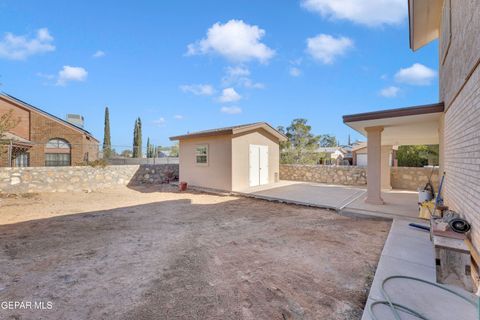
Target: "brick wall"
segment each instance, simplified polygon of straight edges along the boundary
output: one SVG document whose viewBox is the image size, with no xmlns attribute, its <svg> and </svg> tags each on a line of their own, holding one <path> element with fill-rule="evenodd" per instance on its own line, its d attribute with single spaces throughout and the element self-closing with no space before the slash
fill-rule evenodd
<svg viewBox="0 0 480 320">
<path fill-rule="evenodd" d="M 89 160 L 95 160 L 98 156 L 98 152 L 93 152 L 89 148 L 94 149 L 98 144 L 93 140 L 88 140 L 85 134 L 48 117 L 47 117 L 35 112 L 31 112 L 31 141 L 36 144 L 30 149 L 30 164 L 32 167 L 43 166 L 45 163 L 45 144 L 51 139 L 56 138 L 60 138 L 65 140 L 71 144 L 71 160 L 72 166 L 83 162 L 87 151 L 89 154 Z"/>
<path fill-rule="evenodd" d="M 451 21 L 450 25 L 452 37 L 445 60 L 440 66 L 440 96 L 445 102 L 446 108 L 444 130 L 444 168 L 446 172 L 445 195 L 446 204 L 452 209 L 463 215 L 472 222 L 472 239 L 477 249 L 480 249 L 480 91 L 480 71 L 478 65 L 480 58 L 480 38 L 477 33 L 480 28 L 480 9 L 476 0 L 467 0 L 457 1 L 451 0 Z M 443 24 L 441 32 L 442 37 L 448 33 L 448 24 Z"/>
<path fill-rule="evenodd" d="M 98 159 L 98 142 L 81 131 L 74 128 L 62 122 L 12 102 L 4 97 L 0 96 L 0 115 L 13 109 L 14 118 L 20 118 L 20 122 L 10 131 L 16 135 L 28 140 L 35 144 L 29 151 L 30 157 L 30 166 L 45 166 L 45 145 L 50 139 L 59 138 L 66 140 L 71 146 L 71 161 L 72 165 L 83 163 L 87 156 L 89 161 L 93 161 Z M 0 161 L 0 166 L 5 166 L 7 162 L 4 155 Z"/>
<path fill-rule="evenodd" d="M 68 167 L 39 167 L 17 168 L 0 168 L 0 193 L 55 192 L 75 192 L 88 190 L 89 191 L 126 185 L 133 186 L 145 184 L 156 184 L 165 183 L 167 179 L 178 177 L 178 164 L 161 165 L 136 165 L 97 167 L 84 166 Z"/>
</svg>

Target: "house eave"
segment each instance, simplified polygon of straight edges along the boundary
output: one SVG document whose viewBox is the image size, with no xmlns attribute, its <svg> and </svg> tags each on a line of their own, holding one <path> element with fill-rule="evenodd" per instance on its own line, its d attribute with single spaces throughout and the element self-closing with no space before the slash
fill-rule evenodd
<svg viewBox="0 0 480 320">
<path fill-rule="evenodd" d="M 415 51 L 426 45 L 439 37 L 440 26 L 443 4 L 444 0 L 409 0 L 408 3 L 409 29 L 409 41 L 411 50 Z"/>
</svg>

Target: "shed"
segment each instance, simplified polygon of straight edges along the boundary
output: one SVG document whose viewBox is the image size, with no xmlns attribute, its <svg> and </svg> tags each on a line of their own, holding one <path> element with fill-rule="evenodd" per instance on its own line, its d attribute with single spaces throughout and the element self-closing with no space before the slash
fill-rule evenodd
<svg viewBox="0 0 480 320">
<path fill-rule="evenodd" d="M 229 191 L 244 191 L 251 187 L 262 185 L 272 184 L 279 181 L 279 167 L 280 153 L 279 142 L 287 140 L 287 137 L 265 122 L 254 123 L 190 133 L 183 135 L 171 137 L 170 141 L 179 140 L 179 159 L 180 181 L 184 181 L 193 186 Z"/>
</svg>

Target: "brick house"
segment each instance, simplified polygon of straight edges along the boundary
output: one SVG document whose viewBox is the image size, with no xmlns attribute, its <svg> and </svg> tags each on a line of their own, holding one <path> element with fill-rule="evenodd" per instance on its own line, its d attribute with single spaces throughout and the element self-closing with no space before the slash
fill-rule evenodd
<svg viewBox="0 0 480 320">
<path fill-rule="evenodd" d="M 89 132 L 77 126 L 5 93 L 0 93 L 0 114 L 4 114 L 12 110 L 15 119 L 20 119 L 19 123 L 2 137 L 0 166 L 67 166 L 79 164 L 83 162 L 97 160 L 99 151 L 99 141 L 92 136 Z"/>
<path fill-rule="evenodd" d="M 478 31 L 480 27 L 480 6 L 477 0 L 467 0 L 457 1 L 451 0 L 435 1 L 409 0 L 410 48 L 415 51 L 435 40 L 439 39 L 439 102 L 427 105 L 349 115 L 343 117 L 344 123 L 366 136 L 368 140 L 368 188 L 366 202 L 373 204 L 383 204 L 380 191 L 383 184 L 390 176 L 386 154 L 391 145 L 439 144 L 439 151 L 440 172 L 445 172 L 445 182 L 442 194 L 446 205 L 466 218 L 472 225 L 472 241 L 476 248 L 480 249 L 480 99 L 480 37 Z"/>
</svg>

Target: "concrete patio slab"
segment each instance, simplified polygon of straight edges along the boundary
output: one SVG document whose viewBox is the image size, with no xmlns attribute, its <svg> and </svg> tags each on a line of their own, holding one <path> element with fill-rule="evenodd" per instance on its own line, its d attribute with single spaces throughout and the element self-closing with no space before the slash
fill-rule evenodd
<svg viewBox="0 0 480 320">
<path fill-rule="evenodd" d="M 409 276 L 435 282 L 435 261 L 433 257 L 433 247 L 426 232 L 414 229 L 408 226 L 409 221 L 403 220 L 395 220 L 393 224 L 381 256 L 365 309 L 362 320 L 371 320 L 368 310 L 372 302 L 386 300 L 380 290 L 383 280 L 388 277 L 396 275 Z M 457 297 L 440 289 L 418 282 L 406 279 L 394 279 L 386 284 L 385 289 L 394 302 L 405 305 L 419 312 L 430 319 L 442 320 L 453 319 L 476 319 L 476 308 Z M 388 306 L 376 305 L 374 311 L 377 318 L 384 320 L 395 319 Z M 473 295 L 460 288 L 456 288 L 449 286 L 449 288 L 474 299 Z M 401 312 L 402 319 L 418 319 Z"/>
<path fill-rule="evenodd" d="M 358 215 L 369 216 L 392 219 L 399 218 L 406 218 L 410 219 L 418 217 L 418 192 L 397 190 L 385 191 L 381 194 L 385 201 L 385 205 L 371 205 L 364 202 L 366 194 L 366 188 L 358 186 L 347 186 L 282 180 L 278 183 L 261 186 L 253 187 L 234 193 L 247 196 L 270 200 L 302 205 L 312 206 L 336 210 L 340 213 L 346 215 Z"/>
<path fill-rule="evenodd" d="M 345 205 L 357 199 L 365 194 L 365 189 L 351 186 L 342 186 L 303 182 L 286 181 L 282 181 L 278 184 L 252 188 L 243 192 L 258 197 L 274 200 L 280 200 L 302 204 L 337 210 L 341 209 Z"/>
<path fill-rule="evenodd" d="M 382 191 L 382 197 L 385 203 L 384 205 L 374 205 L 365 203 L 365 197 L 360 197 L 348 205 L 344 210 L 347 211 L 352 211 L 370 213 L 368 212 L 375 213 L 381 212 L 385 214 L 400 217 L 418 218 L 418 193 L 413 191 L 396 190 Z"/>
</svg>

